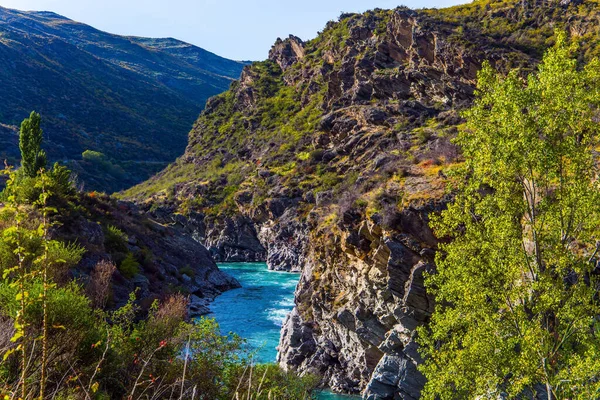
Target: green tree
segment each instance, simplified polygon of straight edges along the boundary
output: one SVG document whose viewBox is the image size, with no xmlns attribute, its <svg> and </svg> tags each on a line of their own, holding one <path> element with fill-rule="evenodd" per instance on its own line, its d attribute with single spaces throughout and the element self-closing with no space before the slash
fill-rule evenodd
<svg viewBox="0 0 600 400">
<path fill-rule="evenodd" d="M 26 118 L 22 123 L 20 129 L 19 145 L 22 159 L 22 167 L 25 174 L 29 177 L 34 177 L 38 174 L 40 170 L 46 167 L 46 154 L 41 148 L 43 133 L 41 127 L 40 128 L 41 119 L 40 115 L 34 111 L 32 111 L 29 118 Z"/>
<path fill-rule="evenodd" d="M 600 306 L 597 292 L 599 287 L 600 205 L 597 167 L 594 152 L 600 128 L 598 122 L 600 99 L 600 63 L 596 59 L 582 69 L 572 55 L 576 46 L 569 44 L 565 34 L 557 32 L 557 45 L 547 52 L 537 72 L 524 81 L 515 70 L 504 79 L 486 63 L 479 74 L 477 97 L 473 108 L 464 114 L 468 122 L 456 140 L 463 150 L 466 162 L 457 179 L 455 200 L 441 215 L 431 220 L 438 237 L 453 239 L 441 246 L 436 261 L 439 269 L 425 280 L 429 291 L 436 296 L 436 309 L 429 326 L 419 331 L 425 363 L 421 368 L 428 380 L 424 393 L 426 399 L 487 398 L 597 398 L 600 390 Z"/>
<path fill-rule="evenodd" d="M 57 287 L 51 278 L 53 268 L 63 263 L 77 264 L 84 252 L 76 246 L 64 246 L 59 242 L 50 238 L 49 230 L 54 224 L 50 219 L 50 215 L 58 211 L 48 205 L 48 200 L 52 194 L 49 189 L 55 186 L 52 174 L 42 169 L 36 177 L 24 181 L 28 185 L 35 185 L 41 195 L 33 204 L 21 204 L 14 188 L 23 182 L 17 179 L 17 175 L 9 169 L 1 172 L 8 174 L 7 193 L 0 220 L 12 219 L 13 225 L 7 227 L 0 232 L 0 242 L 12 249 L 13 256 L 5 255 L 8 263 L 13 262 L 11 267 L 2 269 L 2 282 L 0 282 L 0 293 L 4 284 L 16 290 L 13 297 L 20 303 L 14 319 L 14 334 L 10 341 L 18 345 L 4 354 L 2 358 L 6 358 L 16 351 L 20 352 L 20 380 L 21 398 L 27 398 L 28 394 L 34 393 L 28 383 L 28 375 L 31 371 L 31 361 L 35 359 L 35 341 L 41 343 L 41 352 L 39 364 L 38 395 L 40 400 L 45 398 L 50 355 L 49 344 L 49 293 Z M 32 317 L 31 307 L 41 306 L 41 322 Z M 31 296 L 30 292 L 37 287 L 42 288 L 38 296 Z M 34 329 L 39 331 L 37 335 L 33 334 Z"/>
</svg>

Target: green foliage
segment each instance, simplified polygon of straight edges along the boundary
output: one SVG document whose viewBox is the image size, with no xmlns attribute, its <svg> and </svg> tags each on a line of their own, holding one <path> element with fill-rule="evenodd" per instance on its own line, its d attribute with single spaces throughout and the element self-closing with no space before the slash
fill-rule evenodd
<svg viewBox="0 0 600 400">
<path fill-rule="evenodd" d="M 54 163 L 53 167 L 49 173 L 49 191 L 55 195 L 62 197 L 71 196 L 75 195 L 76 191 L 71 179 L 71 171 L 67 168 L 57 163 Z"/>
<path fill-rule="evenodd" d="M 92 328 L 95 322 L 94 314 L 90 311 L 89 300 L 84 294 L 80 287 L 72 282 L 64 287 L 56 288 L 50 291 L 48 300 L 51 325 L 56 327 L 53 333 L 58 334 L 65 330 L 69 330 L 69 335 L 73 338 L 75 342 L 85 335 L 88 330 Z M 18 287 L 4 283 L 0 285 L 0 313 L 5 316 L 15 318 L 20 308 L 17 298 L 18 291 Z M 35 301 L 28 304 L 27 312 L 29 321 L 41 321 L 43 312 L 42 305 L 39 301 Z M 42 283 L 37 279 L 28 287 L 30 299 L 36 299 L 40 297 L 43 291 Z"/>
<path fill-rule="evenodd" d="M 335 172 L 329 171 L 320 165 L 317 170 L 318 183 L 318 187 L 322 190 L 327 190 L 335 188 L 341 181 L 341 177 Z"/>
<path fill-rule="evenodd" d="M 103 172 L 117 179 L 122 179 L 125 175 L 125 170 L 120 166 L 112 161 L 104 154 L 100 152 L 89 150 L 87 150 L 82 153 L 82 160 L 91 164 L 101 172 Z"/>
<path fill-rule="evenodd" d="M 125 253 L 128 251 L 127 244 L 128 238 L 126 234 L 122 231 L 113 225 L 109 225 L 105 231 L 105 236 L 104 243 L 106 250 L 112 254 L 119 253 Z"/>
<path fill-rule="evenodd" d="M 3 191 L 4 196 L 2 197 L 15 196 L 18 202 L 26 204 L 31 204 L 39 198 L 40 192 L 37 182 L 37 177 L 30 177 L 26 175 L 24 169 L 20 169 L 15 173 L 14 178 L 19 184 L 9 186 Z"/>
<path fill-rule="evenodd" d="M 139 273 L 139 267 L 140 265 L 133 254 L 133 253 L 129 252 L 121 262 L 118 268 L 122 275 L 127 278 L 130 279 Z"/>
<path fill-rule="evenodd" d="M 340 21 L 336 23 L 330 25 L 323 33 L 324 38 L 320 40 L 328 40 L 330 44 L 333 49 L 338 50 L 342 49 L 346 45 L 346 41 L 350 36 L 350 32 L 348 23 L 350 18 L 344 18 L 340 17 Z"/>
<path fill-rule="evenodd" d="M 41 119 L 40 115 L 34 111 L 32 111 L 29 118 L 22 121 L 20 129 L 19 140 L 19 146 L 22 158 L 21 165 L 27 177 L 34 178 L 40 171 L 46 167 L 46 153 L 41 149 L 42 139 L 43 139 L 41 127 L 40 128 Z"/>
<path fill-rule="evenodd" d="M 274 399 L 289 400 L 310 398 L 307 394 L 312 392 L 318 385 L 320 381 L 319 377 L 315 375 L 307 375 L 300 378 L 291 372 L 286 372 L 280 369 L 277 365 L 272 364 L 256 365 L 252 369 L 242 366 L 238 366 L 230 372 L 230 382 L 228 386 L 230 390 L 237 387 L 237 391 L 229 393 L 228 397 L 222 396 L 223 399 L 235 398 L 236 392 L 239 398 L 250 398 L 254 400 L 265 400 Z"/>
<path fill-rule="evenodd" d="M 231 390 L 234 382 L 227 383 L 226 379 L 233 368 L 241 365 L 241 361 L 243 340 L 235 335 L 221 336 L 218 325 L 214 319 L 202 318 L 196 322 L 195 329 L 189 334 L 190 345 L 186 350 L 185 356 L 191 361 L 190 365 L 189 376 L 193 381 L 199 382 L 200 392 L 205 394 L 209 398 L 228 398 L 231 396 L 224 394 Z"/>
<path fill-rule="evenodd" d="M 12 174 L 15 184 L 8 186 L 0 193 L 0 201 L 6 201 L 10 196 L 14 196 L 16 201 L 25 204 L 32 204 L 39 199 L 41 192 L 40 180 L 39 176 L 31 177 L 25 174 L 25 170 L 22 168 Z M 45 180 L 46 189 L 50 195 L 49 201 L 55 204 L 58 199 L 66 201 L 70 200 L 69 198 L 75 195 L 76 191 L 71 180 L 71 172 L 65 167 L 55 163 L 52 169 L 45 174 Z"/>
<path fill-rule="evenodd" d="M 106 157 L 103 153 L 95 151 L 89 150 L 85 150 L 82 154 L 82 158 L 84 161 L 100 163 L 106 161 Z"/>
<path fill-rule="evenodd" d="M 303 151 L 305 152 L 302 152 L 298 153 L 297 158 L 302 161 L 305 161 L 309 159 L 311 155 L 309 152 Z"/>
<path fill-rule="evenodd" d="M 71 190 L 67 171 L 55 166 L 54 170 L 28 178 L 10 171 L 6 189 L 2 194 L 4 204 L 0 211 L 0 328 L 2 332 L 0 351 L 0 388 L 3 397 L 20 398 L 47 397 L 76 399 L 169 398 L 171 393 L 177 393 L 179 398 L 191 398 L 195 392 L 212 399 L 229 399 L 238 393 L 247 393 L 246 387 L 262 395 L 252 398 L 264 398 L 301 399 L 308 398 L 317 381 L 282 372 L 276 367 L 248 366 L 251 361 L 243 340 L 235 335 L 222 335 L 215 320 L 202 319 L 194 323 L 187 322 L 187 299 L 179 293 L 152 305 L 147 314 L 141 314 L 134 293 L 126 305 L 112 312 L 95 308 L 85 293 L 91 294 L 89 285 L 84 289 L 81 285 L 85 280 L 69 281 L 65 271 L 79 263 L 85 250 L 75 243 L 64 243 L 50 238 L 49 229 L 57 223 L 55 217 L 65 217 L 49 203 L 68 204 Z M 127 247 L 128 236 L 115 226 L 107 225 L 105 232 L 105 245 L 107 250 L 123 258 L 118 267 L 122 274 L 130 279 L 139 272 L 139 263 Z M 24 184 L 37 188 L 38 198 L 21 204 Z M 260 388 L 242 372 L 249 370 L 265 371 Z M 151 264 L 153 256 L 149 249 L 143 248 L 138 255 L 144 263 Z M 55 194 L 49 190 L 54 187 L 66 189 Z M 182 268 L 181 272 L 193 274 L 191 268 Z M 236 191 L 234 186 L 227 199 Z M 110 284 L 111 272 L 106 283 Z"/>
<path fill-rule="evenodd" d="M 170 392 L 183 393 L 183 398 L 191 398 L 194 391 L 211 399 L 226 400 L 243 393 L 245 399 L 250 387 L 254 399 L 307 399 L 318 383 L 315 377 L 298 378 L 295 374 L 282 372 L 276 365 L 250 365 L 244 341 L 236 335 L 221 335 L 218 324 L 212 319 L 201 318 L 194 323 L 184 322 L 187 302 L 180 294 L 153 305 L 147 318 L 139 319 L 134 294 L 126 305 L 113 312 L 94 311 L 79 286 L 73 283 L 64 287 L 53 289 L 49 297 L 50 320 L 54 327 L 51 333 L 51 349 L 58 355 L 69 357 L 69 364 L 57 359 L 50 370 L 53 378 L 72 370 L 70 365 L 77 365 L 78 379 L 62 381 L 56 378 L 58 398 L 80 398 L 87 393 L 96 393 L 99 398 L 137 398 L 143 393 L 158 399 L 169 398 Z M 14 317 L 19 309 L 15 287 L 0 283 L 0 315 Z M 0 376 L 0 384 L 14 376 L 16 365 L 10 362 L 13 356 L 9 355 L 5 362 L 0 361 L 0 369 L 6 372 Z M 27 310 L 31 321 L 39 320 L 41 312 L 38 304 Z M 31 287 L 32 298 L 38 297 L 42 287 L 38 284 Z M 33 335 L 38 325 L 31 325 L 30 331 Z M 40 360 L 35 355 L 32 359 L 33 366 Z"/>
<path fill-rule="evenodd" d="M 61 280 L 67 273 L 69 269 L 76 267 L 81 260 L 86 251 L 86 250 L 75 243 L 66 243 L 59 241 L 50 241 L 48 244 L 48 261 L 53 267 L 51 273 L 56 280 Z"/>
<path fill-rule="evenodd" d="M 83 253 L 77 246 L 65 246 L 55 240 L 50 239 L 49 230 L 54 223 L 50 221 L 50 214 L 58 211 L 48 204 L 53 194 L 50 190 L 54 181 L 50 174 L 42 168 L 32 177 L 27 175 L 25 181 L 38 189 L 39 198 L 27 204 L 22 204 L 18 195 L 19 178 L 24 176 L 10 171 L 2 171 L 9 176 L 4 195 L 6 203 L 2 212 L 6 215 L 12 215 L 13 223 L 2 230 L 2 251 L 12 250 L 12 257 L 7 254 L 7 263 L 2 267 L 3 294 L 10 293 L 9 298 L 4 298 L 5 314 L 13 319 L 14 333 L 10 341 L 16 344 L 14 348 L 3 349 L 5 359 L 18 352 L 19 356 L 20 376 L 19 387 L 21 399 L 33 393 L 39 393 L 39 399 L 45 398 L 48 376 L 48 368 L 52 352 L 57 352 L 53 348 L 51 326 L 55 327 L 62 326 L 57 316 L 62 317 L 61 309 L 63 292 L 57 290 L 53 278 L 59 267 L 78 263 Z M 27 369 L 34 359 L 35 342 L 31 339 L 35 336 L 41 345 L 41 353 L 39 363 L 40 376 L 34 380 L 27 377 Z M 72 307 L 74 302 L 67 299 L 68 307 Z M 15 304 L 14 310 L 9 309 L 11 304 Z M 31 335 L 37 329 L 37 334 Z"/>
<path fill-rule="evenodd" d="M 274 61 L 267 60 L 262 62 L 257 62 L 252 65 L 252 72 L 258 77 L 253 81 L 252 86 L 257 90 L 261 97 L 266 98 L 273 96 L 279 89 L 280 85 L 281 69 Z"/>
<path fill-rule="evenodd" d="M 457 138 L 466 159 L 455 201 L 431 224 L 439 237 L 453 237 L 452 241 L 442 245 L 436 260 L 437 272 L 426 279 L 427 288 L 436 296 L 436 308 L 429 328 L 418 331 L 426 362 L 421 368 L 428 379 L 424 394 L 425 399 L 520 397 L 531 398 L 536 391 L 550 393 L 549 398 L 596 398 L 600 386 L 600 341 L 597 318 L 600 312 L 597 290 L 600 283 L 596 271 L 599 246 L 600 191 L 598 186 L 596 161 L 593 155 L 600 129 L 596 120 L 600 104 L 600 64 L 596 59 L 581 69 L 571 55 L 574 47 L 568 44 L 564 34 L 559 33 L 556 47 L 547 52 L 537 74 L 531 74 L 525 83 L 514 71 L 504 79 L 486 64 L 479 74 L 477 101 L 466 114 L 467 125 Z"/>
<path fill-rule="evenodd" d="M 283 176 L 289 175 L 291 173 L 295 170 L 296 166 L 297 165 L 295 161 L 293 161 L 280 166 L 279 166 L 271 168 L 271 171 L 276 174 Z"/>
</svg>

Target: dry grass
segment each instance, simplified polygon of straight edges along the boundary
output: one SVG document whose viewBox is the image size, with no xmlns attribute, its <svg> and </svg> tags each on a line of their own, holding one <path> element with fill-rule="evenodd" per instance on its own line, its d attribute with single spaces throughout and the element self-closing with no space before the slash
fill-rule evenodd
<svg viewBox="0 0 600 400">
<path fill-rule="evenodd" d="M 166 321 L 171 320 L 185 320 L 187 317 L 188 304 L 189 302 L 188 298 L 181 294 L 174 294 L 165 300 L 160 306 L 155 315 L 158 320 Z"/>
<path fill-rule="evenodd" d="M 92 302 L 93 306 L 97 308 L 104 308 L 110 292 L 110 283 L 113 275 L 116 270 L 116 266 L 112 262 L 105 260 L 98 262 L 91 274 L 90 280 L 87 289 L 87 293 Z"/>
</svg>

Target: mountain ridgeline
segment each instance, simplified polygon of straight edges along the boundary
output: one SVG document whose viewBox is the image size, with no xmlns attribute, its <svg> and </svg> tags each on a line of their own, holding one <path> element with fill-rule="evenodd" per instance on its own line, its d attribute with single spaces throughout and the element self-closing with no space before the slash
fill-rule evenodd
<svg viewBox="0 0 600 400">
<path fill-rule="evenodd" d="M 49 159 L 67 161 L 87 188 L 111 192 L 120 190 L 142 181 L 171 162 L 184 151 L 190 127 L 208 98 L 226 90 L 234 79 L 238 79 L 245 63 L 225 59 L 195 46 L 171 38 L 159 39 L 120 36 L 109 34 L 50 12 L 23 12 L 0 7 L 0 156 L 14 164 L 18 160 L 17 125 L 34 109 L 43 116 L 44 140 Z M 82 159 L 82 152 L 91 150 Z"/>
<path fill-rule="evenodd" d="M 472 105 L 478 70 L 486 59 L 501 73 L 518 67 L 523 74 L 534 70 L 545 50 L 555 42 L 555 29 L 562 29 L 579 41 L 582 62 L 598 55 L 600 6 L 594 1 L 482 1 L 440 10 L 379 9 L 360 14 L 343 14 L 337 22 L 330 22 L 317 38 L 306 42 L 294 36 L 275 42 L 268 60 L 247 66 L 228 92 L 210 99 L 194 127 L 184 156 L 148 181 L 125 192 L 125 197 L 135 200 L 156 219 L 176 223 L 203 243 L 217 261 L 266 261 L 271 269 L 303 272 L 296 294 L 296 306 L 282 330 L 279 361 L 283 367 L 305 373 L 318 373 L 331 388 L 350 393 L 362 393 L 369 399 L 418 398 L 425 379 L 417 369 L 422 360 L 417 350 L 415 328 L 427 322 L 433 311 L 433 300 L 425 291 L 423 273 L 433 269 L 438 240 L 428 226 L 430 213 L 442 210 L 450 199 L 446 190 L 447 177 L 463 161 L 459 149 L 451 142 L 463 121 L 460 111 Z"/>
</svg>

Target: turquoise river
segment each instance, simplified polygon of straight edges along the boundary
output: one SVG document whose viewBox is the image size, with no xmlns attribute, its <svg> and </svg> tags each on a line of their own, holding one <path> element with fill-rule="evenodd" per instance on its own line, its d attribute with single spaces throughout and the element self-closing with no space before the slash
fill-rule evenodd
<svg viewBox="0 0 600 400">
<path fill-rule="evenodd" d="M 299 279 L 299 274 L 269 271 L 265 263 L 224 263 L 219 265 L 220 269 L 234 276 L 241 283 L 242 288 L 229 291 L 219 296 L 211 305 L 212 316 L 217 320 L 223 333 L 233 332 L 246 339 L 253 350 L 256 350 L 256 362 L 271 363 L 276 361 L 280 330 L 286 316 L 292 310 L 294 303 L 294 291 Z M 356 397 L 338 395 L 327 392 L 323 392 L 318 395 L 318 400 L 341 400 L 356 399 Z"/>
</svg>

